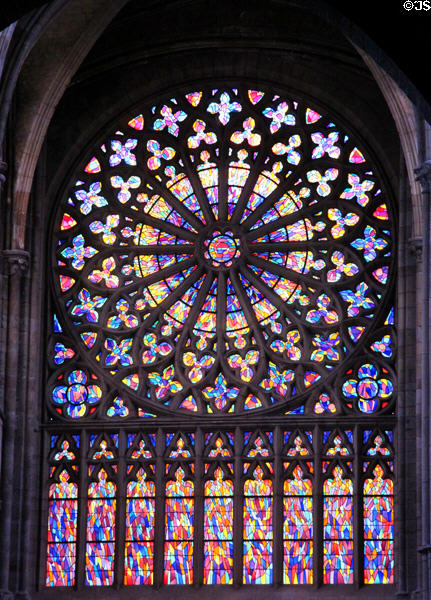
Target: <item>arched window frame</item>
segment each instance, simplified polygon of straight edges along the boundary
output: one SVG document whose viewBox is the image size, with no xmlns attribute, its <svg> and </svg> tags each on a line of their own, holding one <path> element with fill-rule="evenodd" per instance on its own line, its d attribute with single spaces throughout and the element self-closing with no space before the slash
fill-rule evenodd
<svg viewBox="0 0 431 600">
<path fill-rule="evenodd" d="M 277 454 L 274 447 L 274 468 L 276 468 L 277 460 L 280 464 L 285 458 L 280 450 L 282 444 L 281 439 L 291 428 L 293 424 L 303 437 L 309 429 L 313 429 L 313 442 L 314 450 L 313 459 L 317 465 L 322 455 L 322 441 L 316 443 L 316 440 L 323 440 L 326 431 L 330 430 L 331 424 L 329 417 L 325 417 L 324 420 L 319 421 L 319 416 L 310 414 L 306 416 L 299 415 L 284 417 L 271 416 L 267 419 L 273 423 L 272 432 L 274 436 L 274 440 L 278 439 L 278 446 L 279 450 Z M 366 459 L 365 450 L 365 446 L 361 440 L 363 432 L 366 428 L 370 429 L 365 418 L 357 420 L 357 414 L 355 419 L 352 414 L 352 418 L 336 417 L 332 424 L 333 428 L 336 422 L 338 427 L 349 428 L 354 438 L 352 445 L 352 460 L 355 464 L 354 467 L 356 470 L 353 476 L 355 479 L 355 493 L 358 493 L 358 486 L 361 479 L 359 466 L 362 460 Z M 378 422 L 380 431 L 386 430 L 383 428 L 388 428 L 393 432 L 394 420 L 393 416 L 387 413 L 386 415 L 382 415 L 374 418 L 372 428 Z M 161 418 L 159 416 L 157 421 L 148 421 L 150 427 L 139 430 L 144 433 L 155 432 L 155 428 L 159 423 L 166 433 L 170 428 L 169 424 L 169 417 L 166 415 Z M 246 445 L 242 439 L 242 437 L 247 429 L 244 423 L 239 422 L 236 426 L 234 430 L 235 443 L 241 443 L 244 450 Z M 357 561 L 360 560 L 360 549 L 355 549 L 355 559 L 356 563 L 354 577 L 355 582 L 360 581 L 362 577 L 361 568 Z M 160 456 L 160 451 L 162 442 L 159 436 L 162 435 L 159 428 L 157 440 L 157 445 L 159 449 L 159 454 L 157 454 L 156 463 L 159 461 L 159 466 L 163 455 L 163 451 Z M 196 421 L 197 428 L 204 427 L 209 427 L 209 422 L 203 415 L 201 422 Z M 278 550 L 278 557 L 276 551 L 274 560 L 278 561 L 278 567 L 275 567 L 278 571 L 277 577 L 280 582 L 280 550 Z M 201 468 L 200 481 L 202 477 L 202 470 L 204 462 L 200 456 L 198 464 L 198 457 L 196 454 L 196 469 Z M 356 531 L 355 536 L 359 535 L 360 521 L 359 515 L 357 515 L 355 523 L 353 527 Z M 322 573 L 315 573 L 315 585 L 320 585 L 322 582 Z M 107 426 L 112 432 L 117 428 L 111 423 L 106 422 L 101 428 L 105 431 Z M 103 390 L 104 386 L 103 379 L 100 378 L 91 385 L 98 386 Z M 313 509 L 317 517 L 316 524 L 323 507 L 319 506 Z M 283 495 L 279 484 L 277 483 L 279 489 L 274 491 L 274 502 L 277 496 Z M 223 420 L 223 427 L 230 429 L 229 424 L 228 416 L 226 415 Z M 93 423 L 89 422 L 84 428 L 88 431 L 94 429 Z M 47 423 L 47 429 L 53 431 L 57 428 L 50 423 Z M 88 462 L 89 456 L 81 455 L 81 462 Z M 238 523 L 240 519 L 238 516 L 238 507 L 234 517 L 234 522 Z M 260 419 L 254 419 L 254 426 L 260 426 Z M 179 430 L 187 433 L 191 429 L 183 428 L 181 424 Z M 234 569 L 238 581 L 238 567 L 236 561 Z M 316 480 L 322 479 L 322 474 L 316 472 Z M 319 533 L 315 533 L 315 538 L 320 546 L 319 537 Z M 124 455 L 119 454 L 119 461 L 124 460 Z M 278 464 L 278 473 L 280 473 L 281 466 Z M 238 482 L 238 474 L 233 476 Z M 59 437 L 54 443 L 54 445 L 58 444 Z M 277 522 L 277 517 L 274 514 L 274 521 Z M 119 572 L 117 568 L 116 574 L 117 580 Z M 317 561 L 323 560 L 319 557 L 319 551 Z M 280 512 L 280 503 L 277 510 Z M 136 427 L 134 423 L 130 428 Z M 161 543 L 156 540 L 155 544 Z M 237 560 L 239 551 L 237 549 Z M 99 392 L 95 392 L 96 397 Z M 156 512 L 157 510 L 157 500 L 156 502 Z M 160 569 L 160 557 L 159 560 L 159 568 Z M 279 513 L 278 518 L 280 521 L 280 515 Z M 119 428 L 120 436 L 125 434 L 121 434 Z M 263 426 L 261 430 L 265 430 Z M 203 444 L 201 437 L 201 445 Z M 262 420 L 265 421 L 265 416 Z M 82 474 L 81 477 L 86 477 Z M 159 571 L 159 579 L 160 577 L 160 570 Z M 196 429 L 196 436 L 198 434 Z"/>
</svg>

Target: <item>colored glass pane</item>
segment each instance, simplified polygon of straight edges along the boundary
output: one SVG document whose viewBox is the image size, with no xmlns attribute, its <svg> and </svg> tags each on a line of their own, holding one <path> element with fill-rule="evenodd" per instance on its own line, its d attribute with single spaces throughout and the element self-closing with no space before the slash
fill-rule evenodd
<svg viewBox="0 0 431 600">
<path fill-rule="evenodd" d="M 166 485 L 165 514 L 164 574 L 164 582 L 170 584 L 190 584 L 193 580 L 193 546 L 194 524 L 194 486 L 192 482 L 185 479 L 185 472 L 180 466 L 175 473 L 175 480 L 169 480 Z"/>
<path fill-rule="evenodd" d="M 239 245 L 238 241 L 230 231 L 223 232 L 215 230 L 210 238 L 205 241 L 205 245 L 207 249 L 204 256 L 209 260 L 212 265 L 216 267 L 223 265 L 227 267 L 231 265 L 234 258 L 240 257 Z"/>
<path fill-rule="evenodd" d="M 87 544 L 86 565 L 86 584 L 92 586 L 103 586 L 112 585 L 114 578 L 114 559 L 115 545 L 113 542 L 107 543 L 98 542 L 96 543 Z"/>
<path fill-rule="evenodd" d="M 313 529 L 312 508 L 312 499 L 309 497 L 301 497 L 297 498 L 293 497 L 286 497 L 284 504 L 284 535 L 285 539 L 308 539 L 312 538 Z"/>
<path fill-rule="evenodd" d="M 353 487 L 351 479 L 345 476 L 341 468 L 337 466 L 333 469 L 332 476 L 325 480 L 323 489 L 324 493 L 323 502 L 323 524 L 324 550 L 323 579 L 324 583 L 353 583 Z"/>
<path fill-rule="evenodd" d="M 273 518 L 273 485 L 271 480 L 263 479 L 264 474 L 260 466 L 257 466 L 254 472 L 254 479 L 247 479 L 244 484 L 243 529 L 244 548 L 243 557 L 244 562 L 243 577 L 243 583 L 267 584 L 272 582 L 273 571 L 272 558 Z"/>
<path fill-rule="evenodd" d="M 393 583 L 394 579 L 394 545 L 392 540 L 383 541 L 365 540 L 364 547 L 364 583 L 369 584 L 380 584 Z"/>
<path fill-rule="evenodd" d="M 305 478 L 301 466 L 295 466 L 291 477 L 284 482 L 283 519 L 284 519 L 283 530 L 284 558 L 283 581 L 287 584 L 304 584 L 313 582 L 313 509 L 312 486 L 311 479 Z M 296 438 L 296 449 L 301 448 L 301 438 Z"/>
<path fill-rule="evenodd" d="M 323 580 L 325 584 L 353 584 L 353 541 L 346 541 L 325 541 L 323 549 L 324 550 L 323 563 Z"/>
<path fill-rule="evenodd" d="M 46 585 L 50 587 L 53 586 L 73 586 L 75 582 L 76 556 L 76 544 L 60 543 L 48 544 L 47 557 L 47 568 Z"/>
<path fill-rule="evenodd" d="M 125 547 L 125 567 L 124 584 L 129 585 L 151 585 L 153 582 L 153 570 L 154 548 L 153 542 L 126 542 Z"/>
<path fill-rule="evenodd" d="M 215 470 L 214 479 L 205 482 L 204 515 L 204 583 L 209 584 L 233 584 L 233 482 L 223 478 L 223 471 L 219 468 Z"/>
<path fill-rule="evenodd" d="M 164 569 L 164 583 L 174 585 L 183 584 L 191 584 L 193 581 L 193 546 L 192 542 L 183 541 L 179 542 L 165 542 Z"/>
<path fill-rule="evenodd" d="M 245 541 L 243 545 L 243 558 L 244 562 L 243 579 L 243 584 L 271 584 L 273 580 L 272 542 L 266 541 Z"/>
<path fill-rule="evenodd" d="M 141 469 L 136 473 L 136 478 L 128 483 L 126 504 L 125 563 L 124 581 L 126 585 L 149 584 L 153 583 L 154 530 L 155 504 L 155 486 L 153 481 L 147 479 L 146 473 Z M 131 458 L 138 458 L 136 450 Z"/>
<path fill-rule="evenodd" d="M 204 548 L 204 584 L 233 584 L 233 542 L 229 541 L 216 541 L 218 542 L 205 541 Z"/>
<path fill-rule="evenodd" d="M 49 494 L 48 524 L 46 578 L 46 586 L 73 586 L 75 582 L 75 571 L 77 528 L 78 490 L 77 484 L 70 481 L 70 476 L 64 469 L 59 476 L 59 482 L 51 484 Z"/>
<path fill-rule="evenodd" d="M 306 541 L 288 539 L 284 541 L 284 555 L 283 582 L 286 584 L 311 584 L 313 581 L 313 541 Z"/>
<path fill-rule="evenodd" d="M 364 486 L 364 579 L 364 583 L 370 584 L 387 583 L 393 583 L 394 557 L 394 525 L 393 502 L 393 483 L 391 479 L 385 478 L 382 466 L 378 463 L 373 471 L 373 477 L 365 479 Z"/>
<path fill-rule="evenodd" d="M 112 585 L 114 576 L 114 564 L 116 505 L 115 495 L 116 489 L 115 484 L 108 480 L 107 472 L 101 469 L 98 475 L 98 480 L 90 483 L 88 490 L 87 525 L 86 564 L 86 584 L 91 586 Z"/>
<path fill-rule="evenodd" d="M 48 542 L 59 542 L 63 541 L 70 542 L 75 541 L 76 537 L 77 509 L 77 500 L 56 500 L 51 502 L 50 501 L 48 531 Z"/>
</svg>

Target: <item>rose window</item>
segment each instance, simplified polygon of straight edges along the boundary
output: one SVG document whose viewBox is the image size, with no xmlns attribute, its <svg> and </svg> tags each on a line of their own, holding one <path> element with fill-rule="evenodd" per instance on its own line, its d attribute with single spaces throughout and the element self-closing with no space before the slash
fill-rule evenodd
<svg viewBox="0 0 431 600">
<path fill-rule="evenodd" d="M 390 309 L 394 257 L 392 207 L 370 153 L 344 126 L 302 100 L 264 89 L 221 87 L 199 91 L 186 91 L 144 106 L 112 128 L 83 160 L 81 169 L 69 182 L 55 222 L 53 234 L 56 315 L 54 325 L 55 349 L 50 389 L 50 405 L 55 414 L 67 418 L 164 415 L 172 413 L 216 415 L 264 411 L 288 413 L 373 413 L 392 410 L 395 388 L 393 369 L 393 313 Z"/>
</svg>

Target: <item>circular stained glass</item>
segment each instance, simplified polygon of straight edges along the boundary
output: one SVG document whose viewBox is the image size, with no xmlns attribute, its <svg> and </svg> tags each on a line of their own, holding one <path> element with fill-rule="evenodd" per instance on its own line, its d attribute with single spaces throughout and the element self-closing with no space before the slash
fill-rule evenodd
<svg viewBox="0 0 431 600">
<path fill-rule="evenodd" d="M 206 249 L 204 255 L 211 267 L 231 267 L 234 259 L 240 257 L 239 240 L 230 230 L 223 232 L 217 228 L 204 242 Z"/>
<path fill-rule="evenodd" d="M 210 258 L 215 266 L 219 266 L 221 264 L 225 264 L 229 266 L 237 252 L 235 240 L 233 239 L 231 235 L 216 234 L 208 243 L 208 258 Z"/>
<path fill-rule="evenodd" d="M 69 383 L 70 364 L 80 356 L 88 379 L 103 380 L 107 393 L 78 417 L 95 413 L 116 414 L 112 398 L 124 408 L 123 415 L 164 414 L 173 410 L 208 415 L 265 410 L 288 412 L 372 412 L 390 408 L 393 397 L 393 314 L 390 309 L 393 268 L 392 216 L 389 199 L 366 149 L 347 130 L 308 102 L 264 89 L 222 87 L 172 95 L 119 122 L 91 152 L 69 186 L 54 227 L 56 319 L 59 324 L 54 389 L 67 389 L 68 404 L 85 403 L 85 393 Z M 66 413 L 64 396 L 53 394 L 53 406 L 60 415 L 76 418 L 77 413 Z"/>
</svg>

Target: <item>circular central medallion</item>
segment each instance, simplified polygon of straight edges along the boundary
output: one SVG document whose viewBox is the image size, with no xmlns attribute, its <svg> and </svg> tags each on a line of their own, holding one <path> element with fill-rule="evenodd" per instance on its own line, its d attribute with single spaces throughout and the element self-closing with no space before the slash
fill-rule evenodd
<svg viewBox="0 0 431 600">
<path fill-rule="evenodd" d="M 229 262 L 233 259 L 235 255 L 237 250 L 235 242 L 233 238 L 227 235 L 219 235 L 209 243 L 208 249 L 208 253 L 212 260 L 219 263 L 225 263 Z"/>
<path fill-rule="evenodd" d="M 207 238 L 204 243 L 207 249 L 205 252 L 205 258 L 215 267 L 224 266 L 229 268 L 232 264 L 233 260 L 240 256 L 239 241 L 231 231 L 223 231 L 215 230 L 210 237 Z"/>
</svg>

